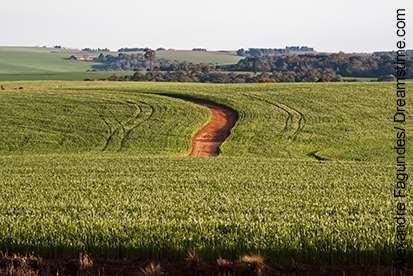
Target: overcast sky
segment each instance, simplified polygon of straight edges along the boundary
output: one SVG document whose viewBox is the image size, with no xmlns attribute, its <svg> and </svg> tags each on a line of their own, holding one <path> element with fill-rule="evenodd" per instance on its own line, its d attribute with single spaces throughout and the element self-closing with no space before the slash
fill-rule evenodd
<svg viewBox="0 0 413 276">
<path fill-rule="evenodd" d="M 409 19 L 413 18 L 413 0 L 290 0 L 286 1 L 268 0 L 153 0 L 149 1 L 131 0 L 1 0 L 0 13 L 0 45 L 62 45 L 68 47 L 107 47 L 113 49 L 124 47 L 163 47 L 181 49 L 189 49 L 195 47 L 204 47 L 210 49 L 233 49 L 255 47 L 264 47 L 279 48 L 288 45 L 307 45 L 321 51 L 358 51 L 391 50 L 395 48 L 395 9 L 402 7 L 407 9 Z M 407 39 L 409 48 L 413 48 L 413 33 L 409 33 Z M 408 22 L 413 25 L 413 19 Z"/>
</svg>

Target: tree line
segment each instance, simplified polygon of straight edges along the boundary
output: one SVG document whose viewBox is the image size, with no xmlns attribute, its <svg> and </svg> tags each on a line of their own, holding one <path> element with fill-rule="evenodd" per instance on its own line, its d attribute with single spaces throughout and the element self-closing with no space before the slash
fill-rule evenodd
<svg viewBox="0 0 413 276">
<path fill-rule="evenodd" d="M 284 48 L 250 48 L 246 50 L 242 48 L 237 50 L 236 53 L 238 56 L 249 57 L 259 57 L 268 56 L 283 55 L 291 53 L 293 54 L 296 53 L 304 53 L 315 52 L 314 48 L 309 47 L 305 46 L 288 46 Z"/>
<path fill-rule="evenodd" d="M 250 72 L 235 72 L 225 71 L 219 66 L 211 64 L 193 64 L 184 62 L 182 63 L 171 63 L 167 65 L 162 65 L 152 70 L 138 70 L 131 76 L 113 76 L 108 79 L 111 80 L 145 81 L 170 82 L 191 82 L 214 83 L 256 83 L 279 82 L 313 81 L 341 81 L 331 70 L 309 72 L 305 70 L 296 74 L 290 74 L 271 72 L 262 72 L 258 73 Z"/>
<path fill-rule="evenodd" d="M 310 76 L 314 76 L 321 72 L 328 72 L 338 77 L 368 77 L 381 78 L 389 75 L 394 74 L 394 65 L 396 56 L 396 52 L 379 52 L 371 54 L 348 54 L 340 52 L 341 53 L 323 54 L 278 55 L 278 56 L 269 55 L 260 57 L 247 57 L 239 61 L 237 64 L 226 66 L 226 70 L 231 71 L 268 72 L 296 75 L 305 72 Z M 409 73 L 408 78 L 413 78 L 413 51 L 409 50 L 407 65 Z"/>
<path fill-rule="evenodd" d="M 82 49 L 81 50 L 81 51 L 86 52 L 110 52 L 110 49 L 108 48 L 84 48 Z"/>
<path fill-rule="evenodd" d="M 381 80 L 393 80 L 395 52 L 379 52 L 371 54 L 348 54 L 344 53 L 322 54 L 306 54 L 270 55 L 255 57 L 246 57 L 235 64 L 230 65 L 202 64 L 197 64 L 159 59 L 156 58 L 156 51 L 146 48 L 140 53 L 119 53 L 118 56 L 100 54 L 95 60 L 98 64 L 92 67 L 96 70 L 128 70 L 137 71 L 134 75 L 120 78 L 122 79 L 141 81 L 171 81 L 229 83 L 274 82 L 310 82 L 341 81 L 343 77 L 372 77 Z M 412 61 L 413 51 L 408 51 L 409 56 L 407 64 L 408 78 L 413 78 L 413 66 Z M 112 81 L 120 77 L 112 76 Z"/>
<path fill-rule="evenodd" d="M 122 53 L 123 52 L 142 52 L 147 48 L 125 48 L 127 47 L 118 49 L 118 52 Z"/>
</svg>

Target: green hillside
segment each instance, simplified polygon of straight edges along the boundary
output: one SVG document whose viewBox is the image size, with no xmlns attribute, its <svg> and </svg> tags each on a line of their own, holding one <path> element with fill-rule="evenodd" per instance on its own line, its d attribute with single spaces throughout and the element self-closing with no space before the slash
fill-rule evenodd
<svg viewBox="0 0 413 276">
<path fill-rule="evenodd" d="M 48 51 L 40 49 L 36 51 L 29 48 L 25 52 L 24 49 L 4 48 L 0 48 L 0 74 L 20 74 L 51 73 L 74 72 L 85 71 L 90 69 L 90 63 L 66 60 L 71 54 L 70 52 L 60 51 L 54 51 L 52 50 Z"/>
</svg>

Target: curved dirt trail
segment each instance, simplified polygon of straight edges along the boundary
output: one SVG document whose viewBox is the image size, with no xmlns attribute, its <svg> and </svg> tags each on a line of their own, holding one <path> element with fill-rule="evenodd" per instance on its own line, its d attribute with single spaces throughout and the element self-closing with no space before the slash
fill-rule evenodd
<svg viewBox="0 0 413 276">
<path fill-rule="evenodd" d="M 208 124 L 202 128 L 193 136 L 192 141 L 192 149 L 189 156 L 217 156 L 220 152 L 220 147 L 225 140 L 230 134 L 233 127 L 238 119 L 238 115 L 237 112 L 230 108 L 216 103 L 198 100 L 190 100 L 196 103 L 208 107 L 212 115 L 212 117 Z"/>
</svg>

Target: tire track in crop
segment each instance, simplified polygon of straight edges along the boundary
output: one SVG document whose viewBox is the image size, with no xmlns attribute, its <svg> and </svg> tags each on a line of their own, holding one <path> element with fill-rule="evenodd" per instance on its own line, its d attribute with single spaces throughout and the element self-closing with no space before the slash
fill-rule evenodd
<svg viewBox="0 0 413 276">
<path fill-rule="evenodd" d="M 307 156 L 311 157 L 319 161 L 330 161 L 331 159 L 320 155 L 318 154 L 318 150 L 314 151 L 313 151 L 307 154 Z"/>
<path fill-rule="evenodd" d="M 131 105 L 136 109 L 131 117 L 124 121 L 119 120 L 112 110 L 109 110 L 110 116 L 116 123 L 116 126 L 112 126 L 114 125 L 96 108 L 94 109 L 97 111 L 100 118 L 104 123 L 107 127 L 109 131 L 109 135 L 106 139 L 105 143 L 101 151 L 106 151 L 113 142 L 114 137 L 119 133 L 121 137 L 120 138 L 119 146 L 117 150 L 118 152 L 124 149 L 127 143 L 130 139 L 130 135 L 135 128 L 139 127 L 143 123 L 151 118 L 154 112 L 154 107 L 151 105 L 143 101 L 138 101 L 134 102 L 129 100 L 124 102 L 110 101 L 111 104 Z M 149 110 L 148 114 L 141 120 L 139 120 L 144 112 L 142 105 L 147 106 Z"/>
<path fill-rule="evenodd" d="M 298 110 L 291 107 L 288 107 L 293 110 L 299 114 L 298 127 L 293 135 L 292 139 L 295 140 L 298 134 L 303 131 L 306 124 L 306 119 L 303 113 Z"/>
<path fill-rule="evenodd" d="M 118 133 L 121 126 L 120 122 L 119 121 L 110 109 L 109 112 L 111 114 L 111 118 L 113 118 L 119 126 L 114 127 L 112 125 L 105 117 L 104 115 L 100 113 L 100 111 L 96 108 L 94 109 L 98 112 L 99 116 L 108 128 L 109 130 L 109 135 L 106 139 L 104 147 L 103 146 L 102 151 L 106 151 L 109 146 L 112 142 L 115 135 Z M 124 103 L 118 102 L 110 102 L 113 103 L 119 103 L 123 104 Z"/>
<path fill-rule="evenodd" d="M 109 145 L 111 141 L 113 136 L 115 133 L 116 132 L 112 131 L 112 128 L 108 121 L 106 120 L 102 114 L 99 114 L 99 118 L 103 121 L 108 128 L 109 130 L 109 137 L 107 138 L 106 139 L 104 147 L 103 146 L 102 151 L 105 151 Z M 98 111 L 97 108 L 96 111 Z"/>
<path fill-rule="evenodd" d="M 113 128 L 112 125 L 109 120 L 106 119 L 104 115 L 100 113 L 99 109 L 95 108 L 94 108 L 98 113 L 100 118 L 105 124 L 108 128 L 109 132 L 109 136 L 106 139 L 105 144 L 102 149 L 102 151 L 106 151 L 109 146 L 112 142 L 114 137 L 119 131 L 119 129 L 121 126 L 118 119 L 114 115 L 112 111 L 110 111 L 108 112 L 112 115 L 110 117 L 114 119 L 118 124 L 119 125 Z M 123 102 L 109 101 L 112 105 L 112 103 L 124 104 Z"/>
<path fill-rule="evenodd" d="M 288 136 L 287 139 L 294 141 L 300 132 L 304 129 L 306 122 L 306 120 L 304 114 L 298 110 L 285 104 L 278 102 L 273 102 L 255 95 L 251 95 L 247 94 L 244 93 L 243 95 L 250 98 L 263 102 L 264 102 L 281 110 L 285 113 L 286 113 L 287 117 L 285 121 L 284 126 L 281 132 L 281 136 L 282 135 L 286 134 L 289 130 L 289 129 L 293 129 L 293 133 Z M 293 126 L 294 122 L 294 118 L 297 116 L 298 117 L 297 126 L 295 127 Z"/>
<path fill-rule="evenodd" d="M 276 108 L 280 109 L 287 114 L 287 117 L 284 123 L 284 126 L 280 133 L 281 136 L 288 131 L 289 127 L 289 123 L 290 121 L 292 122 L 293 115 L 286 109 L 279 105 L 275 103 L 270 102 L 257 96 L 253 95 L 249 95 L 244 93 L 243 95 L 249 98 L 253 98 L 252 99 L 261 101 L 276 107 Z"/>
<path fill-rule="evenodd" d="M 129 128 L 125 131 L 121 141 L 119 150 L 117 151 L 121 151 L 125 147 L 127 143 L 130 139 L 130 135 L 132 132 L 134 130 L 146 121 L 147 121 L 151 119 L 153 115 L 155 110 L 153 106 L 149 104 L 142 101 L 136 101 L 140 103 L 148 106 L 150 110 L 148 116 L 142 120 L 134 124 Z M 134 119 L 138 119 L 140 114 L 143 113 L 142 107 L 138 104 L 135 103 L 135 104 L 140 111 L 136 114 Z M 129 120 L 128 119 L 128 124 L 131 120 L 133 119 Z"/>
<path fill-rule="evenodd" d="M 105 142 L 105 144 L 103 148 L 102 147 L 102 151 L 106 151 L 109 146 L 112 142 L 113 141 L 113 137 L 119 132 L 119 127 L 120 127 L 119 123 L 118 126 L 112 129 L 112 127 L 110 123 L 105 119 L 103 115 L 99 114 L 99 116 L 105 123 L 108 126 L 109 130 L 109 135 Z M 117 122 L 119 121 L 115 119 L 116 123 Z"/>
</svg>

